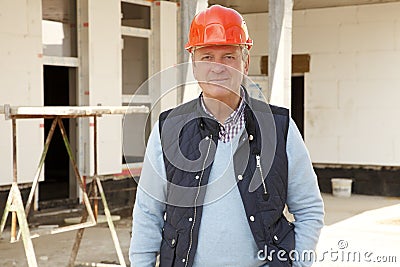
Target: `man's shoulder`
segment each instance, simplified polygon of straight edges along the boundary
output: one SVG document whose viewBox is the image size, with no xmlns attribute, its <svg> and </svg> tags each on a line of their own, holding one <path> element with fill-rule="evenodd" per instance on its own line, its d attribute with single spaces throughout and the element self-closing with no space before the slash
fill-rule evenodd
<svg viewBox="0 0 400 267">
<path fill-rule="evenodd" d="M 289 116 L 289 110 L 286 108 L 270 104 L 265 102 L 254 98 L 250 98 L 250 108 L 255 110 L 258 111 L 270 112 L 275 115 Z"/>
<path fill-rule="evenodd" d="M 286 108 L 282 107 L 269 104 L 270 107 L 273 114 L 285 116 L 289 116 L 289 110 Z"/>
<path fill-rule="evenodd" d="M 160 116 L 159 120 L 162 121 L 169 117 L 174 117 L 189 114 L 191 114 L 196 111 L 196 110 L 198 99 L 193 99 L 192 101 L 186 102 L 175 107 L 164 111 L 160 114 Z"/>
</svg>

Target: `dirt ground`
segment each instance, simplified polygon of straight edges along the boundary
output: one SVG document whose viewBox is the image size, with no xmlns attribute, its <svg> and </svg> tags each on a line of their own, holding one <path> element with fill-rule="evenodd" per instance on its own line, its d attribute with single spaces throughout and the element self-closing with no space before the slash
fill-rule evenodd
<svg viewBox="0 0 400 267">
<path fill-rule="evenodd" d="M 353 195 L 349 198 L 338 198 L 328 194 L 323 194 L 325 205 L 325 226 L 322 232 L 318 248 L 320 252 L 337 250 L 338 242 L 346 242 L 352 252 L 363 251 L 372 252 L 376 255 L 394 256 L 390 259 L 397 261 L 386 263 L 369 263 L 361 262 L 355 263 L 332 261 L 332 259 L 316 263 L 315 266 L 329 267 L 334 266 L 400 266 L 400 198 L 393 198 L 374 196 Z M 105 222 L 92 227 L 86 228 L 76 262 L 112 263 L 117 264 L 119 263 L 109 230 Z M 77 231 L 71 231 L 60 234 L 46 235 L 32 239 L 39 267 L 62 267 L 67 266 Z M 10 243 L 10 230 L 8 226 L 0 239 L 0 267 L 23 266 L 28 266 L 22 242 Z M 127 265 L 129 266 L 128 254 L 131 226 L 131 218 L 124 218 L 114 222 L 122 251 Z"/>
</svg>

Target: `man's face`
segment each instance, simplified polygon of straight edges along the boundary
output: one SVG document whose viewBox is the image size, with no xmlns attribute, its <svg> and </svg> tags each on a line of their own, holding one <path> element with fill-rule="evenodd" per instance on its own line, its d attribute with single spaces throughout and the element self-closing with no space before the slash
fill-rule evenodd
<svg viewBox="0 0 400 267">
<path fill-rule="evenodd" d="M 238 46 L 226 45 L 216 45 L 214 46 L 208 46 L 196 49 L 193 56 L 193 68 L 194 76 L 202 89 L 204 97 L 214 98 L 224 102 L 234 94 L 239 95 L 241 82 L 242 84 L 243 74 L 248 74 L 249 59 L 247 58 L 246 62 L 243 61 L 242 48 Z"/>
</svg>

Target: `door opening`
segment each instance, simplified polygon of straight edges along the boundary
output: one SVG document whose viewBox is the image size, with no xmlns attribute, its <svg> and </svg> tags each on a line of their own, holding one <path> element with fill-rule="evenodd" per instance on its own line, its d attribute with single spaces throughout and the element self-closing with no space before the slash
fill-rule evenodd
<svg viewBox="0 0 400 267">
<path fill-rule="evenodd" d="M 304 76 L 292 76 L 291 100 L 291 115 L 297 126 L 304 140 Z"/>
<path fill-rule="evenodd" d="M 69 184 L 70 164 L 69 159 L 60 130 L 57 126 L 49 147 L 45 161 L 44 174 L 44 181 L 39 183 L 39 200 L 42 201 L 58 199 L 65 199 L 69 197 Z M 69 68 L 60 66 L 48 66 L 43 66 L 44 78 L 44 106 L 66 106 L 70 105 Z M 51 127 L 52 121 L 51 119 L 45 119 L 44 124 L 45 136 L 47 137 Z M 63 123 L 69 139 L 70 123 L 68 119 L 63 119 Z"/>
</svg>

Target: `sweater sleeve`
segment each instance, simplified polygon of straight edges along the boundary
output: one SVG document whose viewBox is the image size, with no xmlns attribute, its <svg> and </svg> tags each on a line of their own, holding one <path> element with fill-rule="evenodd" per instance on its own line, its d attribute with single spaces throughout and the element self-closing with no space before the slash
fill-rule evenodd
<svg viewBox="0 0 400 267">
<path fill-rule="evenodd" d="M 158 123 L 156 123 L 150 135 L 148 142 L 137 191 L 135 203 L 133 211 L 132 228 L 132 233 L 129 251 L 129 257 L 132 267 L 154 267 L 156 263 L 156 257 L 159 252 L 162 239 L 162 228 L 164 224 L 164 220 L 166 192 L 166 177 L 160 138 Z"/>
<path fill-rule="evenodd" d="M 318 185 L 316 175 L 314 171 L 308 151 L 305 145 L 294 121 L 290 119 L 287 141 L 288 173 L 288 190 L 287 203 L 289 212 L 293 214 L 295 219 L 295 240 L 296 244 L 295 249 L 295 254 L 297 259 L 293 262 L 293 266 L 311 266 L 314 260 L 313 257 L 310 261 L 309 255 L 314 255 L 319 236 L 324 223 L 324 207 L 323 202 Z"/>
</svg>

